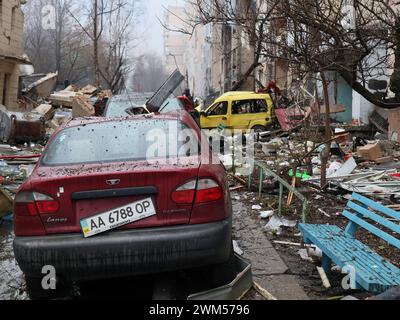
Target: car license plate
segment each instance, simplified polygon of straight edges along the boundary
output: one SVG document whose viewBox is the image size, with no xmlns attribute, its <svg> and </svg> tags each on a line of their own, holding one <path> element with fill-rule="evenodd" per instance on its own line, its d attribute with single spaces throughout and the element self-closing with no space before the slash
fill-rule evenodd
<svg viewBox="0 0 400 320">
<path fill-rule="evenodd" d="M 155 207 L 151 198 L 150 198 L 136 202 L 92 217 L 81 220 L 80 224 L 85 238 L 91 237 L 99 234 L 149 217 L 156 215 Z"/>
</svg>

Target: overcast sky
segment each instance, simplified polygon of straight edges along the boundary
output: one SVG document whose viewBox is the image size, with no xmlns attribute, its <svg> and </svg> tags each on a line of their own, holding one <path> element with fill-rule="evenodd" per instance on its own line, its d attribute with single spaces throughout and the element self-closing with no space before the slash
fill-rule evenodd
<svg viewBox="0 0 400 320">
<path fill-rule="evenodd" d="M 163 20 L 164 12 L 164 7 L 171 5 L 182 5 L 184 1 L 182 0 L 146 0 L 145 5 L 147 10 L 145 11 L 146 15 L 144 18 L 144 24 L 145 28 L 144 33 L 146 40 L 146 50 L 154 52 L 160 55 L 164 54 L 163 53 L 163 28 L 157 18 Z"/>
</svg>

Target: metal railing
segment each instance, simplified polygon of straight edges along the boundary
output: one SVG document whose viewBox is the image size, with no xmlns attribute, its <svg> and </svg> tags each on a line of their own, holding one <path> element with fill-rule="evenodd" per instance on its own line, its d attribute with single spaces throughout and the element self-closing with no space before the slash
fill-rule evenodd
<svg viewBox="0 0 400 320">
<path fill-rule="evenodd" d="M 279 190 L 279 205 L 278 212 L 280 216 L 282 215 L 283 203 L 283 198 L 284 188 L 285 188 L 294 194 L 302 203 L 302 222 L 306 224 L 306 215 L 308 207 L 308 200 L 298 191 L 286 181 L 280 177 L 280 176 L 270 169 L 266 167 L 266 165 L 258 161 L 254 161 L 254 168 L 258 167 L 260 170 L 260 174 L 259 189 L 258 191 L 260 199 L 262 196 L 263 186 L 263 182 L 266 176 L 270 176 L 274 178 L 278 181 L 280 185 Z M 252 176 L 254 175 L 249 175 L 249 192 L 252 188 Z"/>
</svg>

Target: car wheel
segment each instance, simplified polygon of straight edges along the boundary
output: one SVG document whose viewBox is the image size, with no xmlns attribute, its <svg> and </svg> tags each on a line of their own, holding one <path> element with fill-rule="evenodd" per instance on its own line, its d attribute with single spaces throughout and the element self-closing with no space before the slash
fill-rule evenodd
<svg viewBox="0 0 400 320">
<path fill-rule="evenodd" d="M 256 126 L 252 128 L 256 134 L 265 132 L 266 131 L 267 131 L 265 127 L 263 126 Z"/>
<path fill-rule="evenodd" d="M 25 277 L 26 282 L 26 286 L 27 292 L 31 300 L 52 300 L 62 298 L 67 296 L 69 292 L 69 287 L 57 280 L 57 285 L 56 290 L 44 290 L 42 286 L 42 278 Z"/>
</svg>

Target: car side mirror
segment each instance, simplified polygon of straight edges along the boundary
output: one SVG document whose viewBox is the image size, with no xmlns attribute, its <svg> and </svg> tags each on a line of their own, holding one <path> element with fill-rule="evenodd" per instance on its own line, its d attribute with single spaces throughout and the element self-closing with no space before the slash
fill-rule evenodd
<svg viewBox="0 0 400 320">
<path fill-rule="evenodd" d="M 200 114 L 202 116 L 207 117 L 208 116 L 206 112 L 205 111 L 201 111 Z"/>
</svg>

